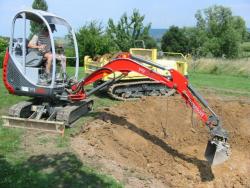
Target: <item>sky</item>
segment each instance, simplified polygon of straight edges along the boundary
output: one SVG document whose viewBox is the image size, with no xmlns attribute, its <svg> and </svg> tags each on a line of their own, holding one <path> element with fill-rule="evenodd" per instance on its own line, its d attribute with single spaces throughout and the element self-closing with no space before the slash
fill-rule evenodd
<svg viewBox="0 0 250 188">
<path fill-rule="evenodd" d="M 105 27 L 105 25 L 110 17 L 116 21 L 117 21 L 125 11 L 130 15 L 133 9 L 138 9 L 141 14 L 145 15 L 145 24 L 150 23 L 152 24 L 151 28 L 167 28 L 172 25 L 175 25 L 180 27 L 185 26 L 195 26 L 196 21 L 194 15 L 198 9 L 204 9 L 215 4 L 230 7 L 233 12 L 233 15 L 241 16 L 246 22 L 247 27 L 250 28 L 250 0 L 125 0 L 82 0 L 47 0 L 49 11 L 66 19 L 76 30 L 80 27 L 93 20 L 101 21 Z M 12 19 L 17 11 L 22 9 L 31 7 L 33 0 L 0 0 L 0 36 L 9 36 Z"/>
</svg>

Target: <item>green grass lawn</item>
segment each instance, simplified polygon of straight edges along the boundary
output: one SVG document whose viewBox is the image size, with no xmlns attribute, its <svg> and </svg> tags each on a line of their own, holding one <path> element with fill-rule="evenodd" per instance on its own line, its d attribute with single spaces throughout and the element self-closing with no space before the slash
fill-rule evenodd
<svg viewBox="0 0 250 188">
<path fill-rule="evenodd" d="M 238 76 L 210 74 L 200 73 L 190 72 L 189 75 L 190 83 L 198 89 L 207 89 L 216 93 L 221 94 L 236 96 L 250 96 L 250 77 L 242 77 Z"/>
<path fill-rule="evenodd" d="M 23 188 L 24 187 L 35 187 L 39 188 L 52 187 L 94 187 L 92 188 L 98 187 L 102 188 L 103 187 L 112 188 L 123 187 L 111 177 L 101 174 L 87 166 L 86 166 L 78 159 L 74 153 L 70 152 L 67 152 L 59 154 L 49 154 L 35 155 L 28 158 L 28 159 L 13 163 L 13 162 L 8 160 L 0 154 L 0 170 L 1 168 L 0 177 L 0 187 L 8 188 L 17 187 Z"/>
<path fill-rule="evenodd" d="M 67 151 L 60 154 L 52 154 L 48 153 L 43 155 L 32 155 L 24 153 L 20 148 L 20 144 L 24 130 L 12 129 L 5 129 L 0 124 L 0 187 L 83 187 L 122 187 L 122 185 L 116 182 L 113 178 L 99 173 L 82 163 L 73 152 L 70 152 L 70 135 L 78 131 L 85 121 L 89 121 L 99 114 L 95 110 L 86 116 L 80 119 L 75 128 L 67 129 L 64 137 L 59 137 L 55 140 L 55 150 L 58 148 L 63 148 Z M 204 74 L 191 72 L 190 75 L 190 83 L 199 90 L 202 89 L 216 90 L 220 93 L 230 95 L 234 95 L 250 96 L 250 78 L 221 75 Z M 1 78 L 0 85 L 0 115 L 7 114 L 8 107 L 20 101 L 28 99 L 27 97 L 14 96 L 9 94 L 5 88 Z M 94 109 L 101 107 L 105 107 L 113 105 L 119 102 L 110 99 L 105 95 L 101 97 L 93 95 L 93 98 L 95 102 Z M 84 76 L 83 67 L 79 71 L 79 79 Z M 74 75 L 74 68 L 68 68 L 70 75 Z M 39 141 L 46 145 L 50 140 L 43 139 Z M 0 77 L 2 77 L 2 70 L 0 73 Z"/>
</svg>

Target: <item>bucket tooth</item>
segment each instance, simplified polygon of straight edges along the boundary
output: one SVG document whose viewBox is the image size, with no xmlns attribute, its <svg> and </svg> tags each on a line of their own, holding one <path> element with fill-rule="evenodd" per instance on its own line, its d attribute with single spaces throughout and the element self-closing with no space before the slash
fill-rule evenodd
<svg viewBox="0 0 250 188">
<path fill-rule="evenodd" d="M 229 148 L 229 144 L 225 142 L 217 140 L 211 140 L 209 141 L 208 141 L 205 153 L 205 157 L 210 164 L 214 166 L 220 164 L 229 159 L 230 152 Z"/>
</svg>

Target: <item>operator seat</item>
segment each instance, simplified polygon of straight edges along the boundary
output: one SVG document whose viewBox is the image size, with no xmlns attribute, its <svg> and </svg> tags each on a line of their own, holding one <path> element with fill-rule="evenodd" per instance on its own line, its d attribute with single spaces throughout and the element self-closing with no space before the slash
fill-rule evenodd
<svg viewBox="0 0 250 188">
<path fill-rule="evenodd" d="M 43 59 L 43 55 L 40 54 L 38 50 L 32 49 L 28 49 L 29 52 L 28 53 L 26 56 L 26 66 L 29 67 L 38 67 L 42 65 Z"/>
<path fill-rule="evenodd" d="M 33 49 L 28 48 L 28 45 L 29 41 L 30 40 L 26 39 L 26 47 L 25 45 L 26 51 L 26 67 L 37 67 L 41 66 L 43 61 L 43 57 L 39 52 L 38 50 L 34 49 Z M 21 59 L 22 59 L 23 53 L 23 39 L 21 38 L 15 38 L 17 39 L 13 39 L 13 46 L 16 58 Z"/>
</svg>

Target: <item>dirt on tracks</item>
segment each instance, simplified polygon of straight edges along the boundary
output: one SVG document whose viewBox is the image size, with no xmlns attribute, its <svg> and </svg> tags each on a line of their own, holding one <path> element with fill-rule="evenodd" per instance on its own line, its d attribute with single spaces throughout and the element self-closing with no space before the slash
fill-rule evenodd
<svg viewBox="0 0 250 188">
<path fill-rule="evenodd" d="M 96 166 L 96 168 L 112 175 L 123 183 L 127 187 L 250 187 L 250 103 L 242 101 L 218 99 L 213 98 L 208 101 L 216 113 L 220 116 L 224 126 L 228 131 L 230 136 L 229 141 L 232 153 L 230 159 L 226 162 L 222 164 L 211 168 L 204 158 L 204 152 L 209 135 L 207 130 L 192 112 L 192 110 L 178 97 L 160 98 L 162 97 L 153 97 L 131 102 L 124 102 L 112 107 L 100 110 L 99 118 L 85 125 L 83 131 L 78 135 L 73 138 L 71 144 L 73 148 L 79 155 L 82 160 Z"/>
</svg>

